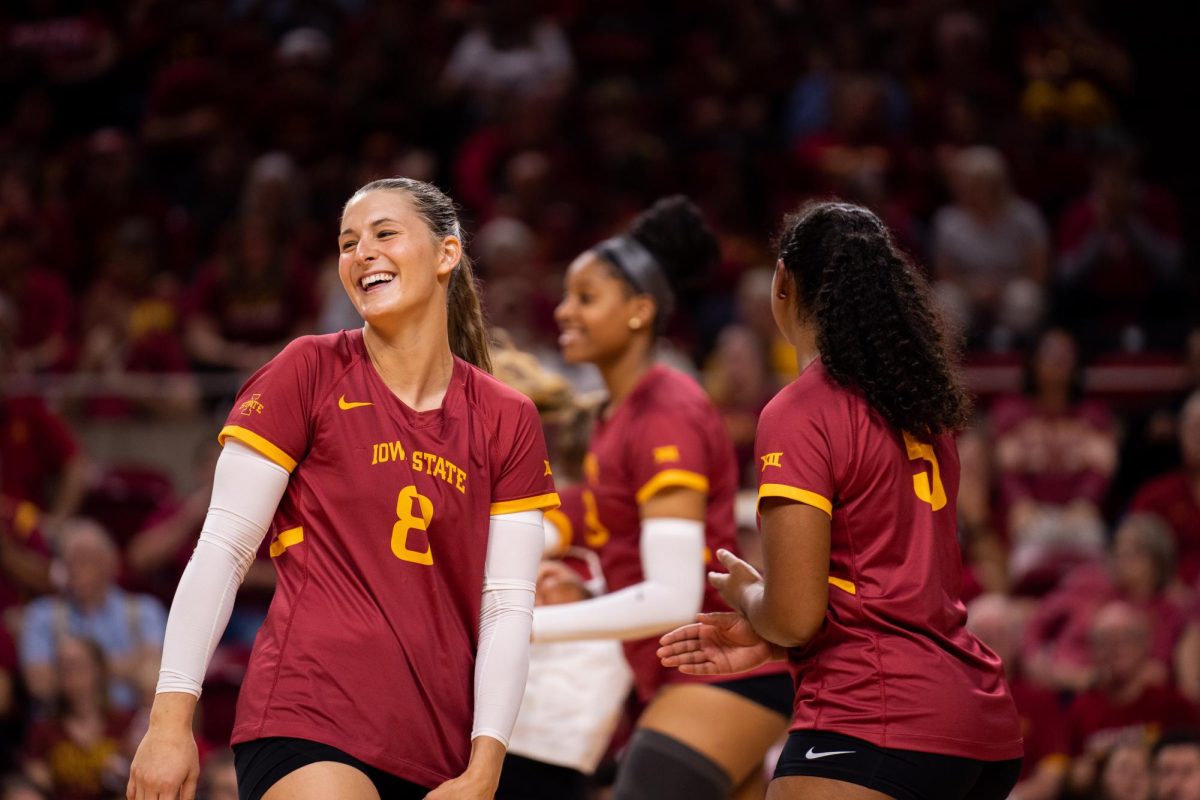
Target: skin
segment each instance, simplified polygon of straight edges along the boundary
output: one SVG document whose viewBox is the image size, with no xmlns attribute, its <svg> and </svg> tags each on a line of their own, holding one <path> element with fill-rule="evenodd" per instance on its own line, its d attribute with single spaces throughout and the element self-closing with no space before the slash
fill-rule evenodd
<svg viewBox="0 0 1200 800">
<path fill-rule="evenodd" d="M 590 251 L 577 257 L 567 270 L 564 297 L 554 312 L 561 331 L 558 344 L 565 359 L 571 363 L 592 363 L 600 370 L 610 398 L 604 414 L 609 417 L 631 393 L 654 363 L 654 321 L 657 309 L 652 297 L 633 293 L 628 284 L 614 274 L 613 267 Z M 640 717 L 638 727 L 654 730 L 682 742 L 721 766 L 737 786 L 755 777 L 767 748 L 785 731 L 786 719 L 754 702 L 721 689 L 695 684 L 664 686 Z M 707 505 L 704 493 L 679 487 L 663 490 L 639 506 L 641 519 L 676 518 L 705 521 Z M 722 718 L 722 726 L 711 726 L 713 718 Z"/>
<path fill-rule="evenodd" d="M 339 254 L 338 273 L 344 289 L 364 320 L 363 341 L 380 378 L 396 397 L 417 412 L 439 408 L 450 382 L 454 364 L 448 336 L 447 293 L 450 276 L 462 257 L 462 243 L 456 236 L 435 237 L 403 191 L 376 191 L 355 197 L 345 208 L 338 240 Z M 128 800 L 194 800 L 199 769 L 196 748 L 191 731 L 197 698 L 185 693 L 162 693 L 155 696 L 148 731 L 134 758 L 127 794 Z M 355 800 L 376 800 L 378 793 L 362 771 L 334 762 L 316 762 L 289 774 L 265 794 L 266 800 L 319 800 L 333 796 Z M 487 800 L 494 797 L 506 748 L 497 740 L 484 736 L 474 739 L 466 772 L 429 792 L 427 800 Z M 391 282 L 365 291 L 360 283 L 364 276 L 382 272 L 394 276 Z"/>
<path fill-rule="evenodd" d="M 805 646 L 821 627 L 828 601 L 828 568 L 830 553 L 830 517 L 816 507 L 780 498 L 768 498 L 760 506 L 760 525 L 763 541 L 764 569 L 761 574 L 749 564 L 723 549 L 716 554 L 728 573 L 710 573 L 709 580 L 735 612 L 731 614 L 701 614 L 697 622 L 663 635 L 658 653 L 663 664 L 691 674 L 717 674 L 750 668 L 773 658 L 783 658 L 788 648 Z M 820 357 L 815 322 L 800 302 L 796 285 L 781 262 L 777 262 L 772 287 L 772 312 L 779 330 L 795 350 L 802 370 Z M 788 776 L 771 781 L 766 800 L 881 800 L 888 796 L 852 783 L 805 776 Z M 772 582 L 770 575 L 787 576 Z"/>
</svg>

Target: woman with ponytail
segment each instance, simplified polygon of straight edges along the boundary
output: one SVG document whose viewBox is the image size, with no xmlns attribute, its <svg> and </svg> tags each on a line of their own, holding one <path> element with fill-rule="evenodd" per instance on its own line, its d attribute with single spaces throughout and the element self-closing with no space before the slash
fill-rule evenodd
<svg viewBox="0 0 1200 800">
<path fill-rule="evenodd" d="M 616 800 L 725 800 L 740 787 L 761 797 L 761 769 L 765 753 L 784 731 L 792 697 L 791 681 L 781 668 L 768 668 L 760 674 L 724 680 L 699 679 L 663 668 L 655 654 L 658 636 L 705 610 L 726 609 L 715 591 L 704 589 L 705 565 L 718 548 L 733 548 L 736 532 L 732 506 L 738 481 L 733 443 L 712 403 L 693 379 L 655 362 L 657 339 L 669 318 L 678 288 L 703 279 L 718 257 L 718 244 L 695 205 L 682 196 L 663 199 L 636 218 L 625 234 L 605 240 L 576 258 L 567 271 L 564 296 L 556 311 L 562 352 L 567 362 L 596 364 L 609 391 L 589 442 L 579 500 L 568 504 L 584 511 L 572 526 L 584 544 L 598 552 L 610 592 L 592 599 L 534 609 L 534 642 L 605 638 L 623 640 L 639 700 L 646 706 L 619 765 L 615 788 Z"/>
<path fill-rule="evenodd" d="M 843 203 L 813 203 L 785 221 L 773 283 L 773 312 L 777 325 L 797 353 L 802 374 L 774 398 L 760 417 L 756 446 L 760 466 L 759 509 L 764 555 L 763 574 L 728 552 L 717 553 L 727 572 L 709 578 L 735 613 L 708 615 L 661 638 L 661 662 L 695 676 L 734 673 L 780 658 L 789 661 L 796 688 L 792 728 L 767 796 L 771 800 L 820 797 L 835 800 L 1001 800 L 1018 778 L 1022 749 L 1020 726 L 997 656 L 965 629 L 966 611 L 959 597 L 963 569 L 955 531 L 959 468 L 954 433 L 967 422 L 968 399 L 956 380 L 946 336 L 923 280 L 900 253 L 879 218 L 864 208 Z"/>
<path fill-rule="evenodd" d="M 208 662 L 229 618 L 235 592 L 268 529 L 279 582 L 241 688 L 232 739 L 241 800 L 424 798 L 435 800 L 488 800 L 493 797 L 525 682 L 536 572 L 544 540 L 542 512 L 558 506 L 537 413 L 531 401 L 492 378 L 480 307 L 454 204 L 430 184 L 399 178 L 371 182 L 349 198 L 339 228 L 339 273 L 344 289 L 366 323 L 362 329 L 297 339 L 246 382 L 218 438 L 222 442 L 208 515 L 172 605 L 150 726 L 132 765 L 128 798 L 194 798 L 198 769 L 191 722 Z"/>
</svg>

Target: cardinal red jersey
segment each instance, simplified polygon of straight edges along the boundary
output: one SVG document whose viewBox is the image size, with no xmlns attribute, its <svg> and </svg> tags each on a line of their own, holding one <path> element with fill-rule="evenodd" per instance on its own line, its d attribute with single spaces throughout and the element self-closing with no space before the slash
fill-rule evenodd
<svg viewBox="0 0 1200 800">
<path fill-rule="evenodd" d="M 828 606 L 823 627 L 807 646 L 790 651 L 789 658 L 797 687 L 792 730 L 821 729 L 858 737 L 880 746 L 987 760 L 1006 760 L 1023 754 L 1019 720 L 996 655 L 965 629 L 966 611 L 958 596 L 962 582 L 961 556 L 956 537 L 956 498 L 960 471 L 955 441 L 947 435 L 924 441 L 897 432 L 859 395 L 835 384 L 818 360 L 769 403 L 760 420 L 756 443 L 761 497 L 782 497 L 813 506 L 832 516 Z"/>
<path fill-rule="evenodd" d="M 219 438 L 243 441 L 292 473 L 273 522 L 272 552 L 279 579 L 267 618 L 257 637 L 239 698 L 233 743 L 274 736 L 305 738 L 335 746 L 369 764 L 419 784 L 431 787 L 462 772 L 468 760 L 473 714 L 473 673 L 490 514 L 553 508 L 557 503 L 539 420 L 531 401 L 457 358 L 441 408 L 416 413 L 392 394 L 368 360 L 360 330 L 298 339 L 246 382 Z"/>
<path fill-rule="evenodd" d="M 616 591 L 643 581 L 640 547 L 641 525 L 639 506 L 665 488 L 683 487 L 703 492 L 707 499 L 705 527 L 706 562 L 719 547 L 735 551 L 736 531 L 732 507 L 737 486 L 737 470 L 732 442 L 711 402 L 693 379 L 661 365 L 652 368 L 608 419 L 596 422 L 584 464 L 585 482 L 581 491 L 583 519 L 575 535 L 587 546 L 598 551 L 609 591 Z M 697 679 L 663 667 L 656 656 L 658 636 L 623 643 L 640 698 L 647 701 L 663 683 Z M 704 610 L 728 610 L 717 592 L 706 584 Z M 699 562 L 694 568 L 703 571 L 707 567 Z"/>
</svg>

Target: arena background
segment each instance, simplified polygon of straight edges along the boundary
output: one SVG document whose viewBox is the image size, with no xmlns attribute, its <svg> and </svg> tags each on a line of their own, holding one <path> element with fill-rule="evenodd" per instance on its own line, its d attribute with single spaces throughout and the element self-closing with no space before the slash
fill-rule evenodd
<svg viewBox="0 0 1200 800">
<path fill-rule="evenodd" d="M 1200 616 L 1193 596 L 1200 565 L 1200 454 L 1189 466 L 1179 452 L 1186 396 L 1200 386 L 1199 149 L 1190 119 L 1200 101 L 1195 5 L 1059 0 L 1055 2 L 634 2 L 374 2 L 370 0 L 12 1 L 0 8 L 0 600 L 0 771 L 22 772 L 43 735 L 19 665 L 23 613 L 34 598 L 69 591 L 66 562 L 50 557 L 71 516 L 98 520 L 120 549 L 119 585 L 168 603 L 203 502 L 219 424 L 239 383 L 293 337 L 355 324 L 336 279 L 335 232 L 341 205 L 359 184 L 398 173 L 436 182 L 461 204 L 497 337 L 537 359 L 518 368 L 530 392 L 595 391 L 596 376 L 558 361 L 552 313 L 569 260 L 661 195 L 686 193 L 702 207 L 723 244 L 720 268 L 684 293 L 662 357 L 696 374 L 727 419 L 744 464 L 749 456 L 755 416 L 794 371 L 765 312 L 772 236 L 784 214 L 808 198 L 836 196 L 872 207 L 930 280 L 964 343 L 964 370 L 976 397 L 976 424 L 964 434 L 961 512 L 968 599 L 993 593 L 1027 678 L 1051 690 L 1064 720 L 1103 670 L 1086 646 L 1055 653 L 1055 637 L 1086 633 L 1102 603 L 1124 598 L 1143 610 L 1164 685 L 1200 701 Z M 214 665 L 202 734 L 220 744 L 247 644 L 270 589 L 269 569 L 259 574 Z M 1115 530 L 1131 509 L 1155 512 L 1171 551 L 1148 589 L 1110 567 Z M 152 692 L 153 657 L 128 674 L 134 715 Z M 1090 601 L 1057 611 L 1063 591 Z M 753 553 L 752 512 L 742 531 Z M 561 460 L 573 449 L 551 441 Z M 1154 550 L 1152 533 L 1134 543 Z"/>
</svg>

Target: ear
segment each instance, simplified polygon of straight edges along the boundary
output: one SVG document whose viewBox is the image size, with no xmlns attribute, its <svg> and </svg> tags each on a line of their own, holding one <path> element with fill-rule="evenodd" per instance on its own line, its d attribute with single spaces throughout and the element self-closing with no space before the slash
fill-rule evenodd
<svg viewBox="0 0 1200 800">
<path fill-rule="evenodd" d="M 462 244 L 459 238 L 455 236 L 447 236 L 441 240 L 439 257 L 436 273 L 439 278 L 448 277 L 455 267 L 457 267 L 462 257 Z"/>
<path fill-rule="evenodd" d="M 772 282 L 772 294 L 776 297 L 780 297 L 781 294 L 787 297 L 794 297 L 796 289 L 794 280 L 781 259 L 778 259 L 775 266 Z"/>
<path fill-rule="evenodd" d="M 630 322 L 636 319 L 638 323 L 630 326 L 636 329 L 653 330 L 657 312 L 657 305 L 650 295 L 644 294 L 636 294 L 631 297 L 626 304 Z"/>
</svg>

